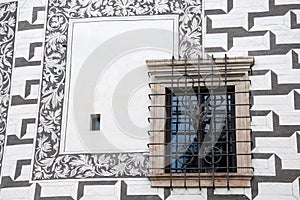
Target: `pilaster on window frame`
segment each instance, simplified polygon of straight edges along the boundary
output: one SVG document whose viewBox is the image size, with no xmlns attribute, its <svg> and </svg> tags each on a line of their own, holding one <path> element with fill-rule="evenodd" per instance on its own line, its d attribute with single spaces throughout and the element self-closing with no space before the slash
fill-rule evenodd
<svg viewBox="0 0 300 200">
<path fill-rule="evenodd" d="M 149 85 L 152 91 L 149 95 L 151 102 L 149 108 L 151 115 L 149 119 L 151 130 L 149 130 L 150 140 L 149 146 L 150 150 L 150 166 L 148 176 L 153 187 L 250 187 L 250 183 L 253 176 L 253 170 L 251 163 L 250 93 L 249 91 L 250 81 L 248 76 L 254 63 L 254 57 L 226 57 L 209 59 L 181 60 L 150 60 L 146 61 L 151 79 Z"/>
</svg>

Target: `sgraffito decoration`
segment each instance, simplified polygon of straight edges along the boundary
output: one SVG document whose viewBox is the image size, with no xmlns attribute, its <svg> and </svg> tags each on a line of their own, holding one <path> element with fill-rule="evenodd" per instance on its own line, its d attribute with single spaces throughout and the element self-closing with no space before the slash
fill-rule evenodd
<svg viewBox="0 0 300 200">
<path fill-rule="evenodd" d="M 5 138 L 7 125 L 7 121 L 9 102 L 11 83 L 12 68 L 13 64 L 14 46 L 15 41 L 16 21 L 17 6 L 17 2 L 10 2 L 6 3 L 0 3 L 0 173 L 1 175 L 2 162 L 4 150 Z"/>
<path fill-rule="evenodd" d="M 165 14 L 177 14 L 179 17 L 179 51 L 181 57 L 197 57 L 199 52 L 201 52 L 202 36 L 202 8 L 200 0 L 177 1 L 159 0 L 73 0 L 69 1 L 65 0 L 49 0 L 48 4 L 47 15 L 44 58 L 40 101 L 38 123 L 33 169 L 33 180 L 50 179 L 85 178 L 118 177 L 145 177 L 147 173 L 149 158 L 141 152 L 104 153 L 100 154 L 85 153 L 81 154 L 60 154 L 59 149 L 61 136 L 62 116 L 63 105 L 65 89 L 66 67 L 67 51 L 66 45 L 68 40 L 68 31 L 69 19 L 92 18 L 114 16 L 164 15 Z"/>
</svg>

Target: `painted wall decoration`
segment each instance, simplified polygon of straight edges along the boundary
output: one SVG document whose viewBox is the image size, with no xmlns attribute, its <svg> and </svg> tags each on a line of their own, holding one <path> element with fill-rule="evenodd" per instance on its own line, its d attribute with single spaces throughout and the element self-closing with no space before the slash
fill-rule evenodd
<svg viewBox="0 0 300 200">
<path fill-rule="evenodd" d="M 13 62 L 14 52 L 15 37 L 16 25 L 17 2 L 11 2 L 7 3 L 1 3 L 0 6 L 0 93 L 0 152 L 0 175 L 1 173 L 2 161 L 4 150 L 5 139 L 7 126 L 7 122 L 9 102 L 10 96 L 11 78 Z"/>
<path fill-rule="evenodd" d="M 64 1 L 50 0 L 48 4 L 45 43 L 45 50 L 39 114 L 38 127 L 37 131 L 33 173 L 33 180 L 49 179 L 72 178 L 125 177 L 145 177 L 147 172 L 148 157 L 139 152 L 133 153 L 84 154 L 59 155 L 59 150 L 61 130 L 63 104 L 65 88 L 66 66 L 66 60 L 67 50 L 65 46 L 68 36 L 68 20 L 72 18 L 84 18 L 114 16 L 160 15 L 165 14 L 179 14 L 180 52 L 181 56 L 186 57 L 197 56 L 201 50 L 201 33 L 202 29 L 201 10 L 201 1 L 197 0 L 188 1 L 146 0 L 88 1 Z"/>
<path fill-rule="evenodd" d="M 299 121 L 300 98 L 299 65 L 300 45 L 299 37 L 300 23 L 300 5 L 298 1 L 292 0 L 241 0 L 237 1 L 223 0 L 205 1 L 205 14 L 207 23 L 204 27 L 205 36 L 203 44 L 208 52 L 213 52 L 216 57 L 223 56 L 226 52 L 229 56 L 240 55 L 255 55 L 255 64 L 251 78 L 252 82 L 251 88 L 254 102 L 252 107 L 253 147 L 253 166 L 255 170 L 251 188 L 231 188 L 229 192 L 225 187 L 214 190 L 210 188 L 194 189 L 190 188 L 186 189 L 152 188 L 147 178 L 119 179 L 100 180 L 90 179 L 48 180 L 37 179 L 32 182 L 31 171 L 31 164 L 35 164 L 33 148 L 36 140 L 39 106 L 38 108 L 39 93 L 43 67 L 43 48 L 45 32 L 44 28 L 47 24 L 48 0 L 19 0 L 16 13 L 18 12 L 15 45 L 17 50 L 13 51 L 14 61 L 10 94 L 11 98 L 8 113 L 8 122 L 6 127 L 5 150 L 2 165 L 0 191 L 0 199 L 40 199 L 49 198 L 56 199 L 155 199 L 159 200 L 166 199 L 230 199 L 299 199 L 299 178 L 300 132 Z M 52 148 L 43 148 L 48 155 Z M 0 3 L 5 6 L 11 3 Z M 60 165 L 55 165 L 58 171 Z M 49 166 L 48 172 L 53 171 Z M 78 159 L 76 154 L 74 158 Z"/>
</svg>

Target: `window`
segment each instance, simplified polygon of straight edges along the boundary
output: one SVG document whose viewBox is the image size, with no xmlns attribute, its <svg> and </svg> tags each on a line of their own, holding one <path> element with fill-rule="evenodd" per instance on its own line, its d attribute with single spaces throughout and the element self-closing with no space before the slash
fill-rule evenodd
<svg viewBox="0 0 300 200">
<path fill-rule="evenodd" d="M 234 105 L 234 88 L 230 87 L 227 91 L 227 100 L 223 94 L 217 103 L 222 104 L 222 101 L 228 100 L 228 109 L 227 118 L 222 119 L 218 118 L 216 121 L 216 126 L 222 126 L 222 131 L 220 131 L 220 135 L 214 135 L 218 138 L 215 144 L 211 142 L 210 133 L 213 108 L 210 101 L 210 94 L 208 88 L 194 88 L 191 94 L 185 94 L 181 91 L 172 92 L 168 87 L 166 90 L 166 112 L 167 116 L 166 125 L 166 143 L 169 144 L 166 153 L 168 155 L 172 155 L 167 162 L 165 170 L 167 172 L 171 172 L 184 173 L 211 172 L 213 169 L 217 172 L 227 172 L 227 165 L 230 172 L 236 172 L 236 159 L 235 136 L 235 125 L 234 118 L 235 114 Z M 191 112 L 195 112 L 195 105 L 203 116 L 199 116 L 188 113 Z M 197 119 L 197 123 L 193 122 Z M 227 123 L 223 122 L 227 119 Z"/>
<path fill-rule="evenodd" d="M 149 95 L 151 102 L 149 109 L 151 113 L 149 120 L 151 124 L 149 149 L 150 147 L 150 160 L 149 177 L 153 187 L 249 187 L 253 172 L 251 165 L 250 112 L 249 97 L 250 99 L 248 74 L 253 64 L 253 57 L 229 58 L 225 57 L 212 60 L 206 59 L 200 60 L 156 60 L 146 61 L 152 78 L 150 85 L 152 93 Z"/>
</svg>

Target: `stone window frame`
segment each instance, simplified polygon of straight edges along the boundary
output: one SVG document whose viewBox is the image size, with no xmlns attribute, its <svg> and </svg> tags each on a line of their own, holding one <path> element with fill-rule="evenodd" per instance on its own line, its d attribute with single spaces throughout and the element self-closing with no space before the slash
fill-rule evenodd
<svg viewBox="0 0 300 200">
<path fill-rule="evenodd" d="M 214 184 L 212 180 L 212 173 L 200 173 L 200 179 L 197 173 L 174 173 L 170 174 L 165 172 L 165 157 L 161 156 L 165 154 L 166 150 L 165 145 L 149 145 L 150 151 L 150 168 L 148 176 L 153 187 L 229 187 L 250 187 L 253 175 L 253 171 L 251 163 L 251 143 L 237 142 L 240 141 L 251 141 L 251 130 L 236 130 L 236 154 L 247 154 L 245 155 L 237 155 L 237 172 L 229 172 L 229 184 L 227 184 L 227 172 L 222 172 L 214 173 Z M 249 80 L 249 73 L 254 62 L 254 57 L 229 57 L 227 60 L 227 79 Z M 235 106 L 235 112 L 236 116 L 250 116 L 250 91 L 249 93 L 235 93 L 235 104 L 249 104 L 248 106 Z M 151 118 L 164 118 L 166 114 L 165 107 L 165 95 L 153 95 L 151 98 L 151 105 L 161 106 L 155 109 L 150 109 Z M 147 60 L 146 62 L 148 66 L 149 72 L 153 79 L 161 70 L 171 69 L 172 64 L 172 60 Z M 227 86 L 235 86 L 235 92 L 249 91 L 250 85 L 250 81 L 243 81 L 241 82 L 228 82 Z M 236 118 L 236 129 L 250 129 L 250 118 Z M 160 134 L 152 132 L 149 132 L 150 138 L 150 143 L 155 144 L 165 142 L 165 134 Z M 157 119 L 153 119 L 150 124 L 151 130 L 161 130 L 165 123 L 165 120 Z M 166 90 L 166 87 L 159 84 L 151 85 L 151 94 L 164 94 Z M 215 63 L 216 69 L 220 69 L 221 75 L 225 75 L 224 71 L 225 62 L 225 58 L 216 58 Z M 186 62 L 185 60 L 173 60 L 174 70 L 183 68 Z M 197 66 L 198 60 L 188 60 L 188 65 Z"/>
</svg>

